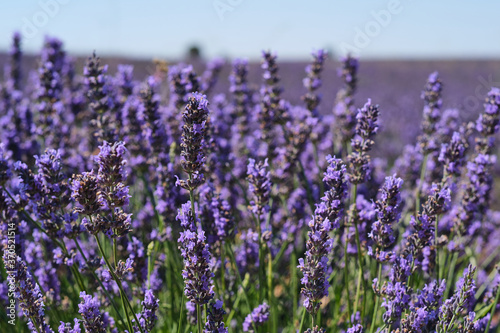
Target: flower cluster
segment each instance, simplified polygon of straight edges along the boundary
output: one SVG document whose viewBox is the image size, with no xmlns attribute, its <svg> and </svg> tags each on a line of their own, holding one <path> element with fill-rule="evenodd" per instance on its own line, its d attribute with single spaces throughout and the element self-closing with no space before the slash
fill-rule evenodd
<svg viewBox="0 0 500 333">
<path fill-rule="evenodd" d="M 243 332 L 254 332 L 254 328 L 256 328 L 262 325 L 269 320 L 270 312 L 269 314 L 270 308 L 267 303 L 263 303 L 254 309 L 245 319 L 243 326 Z"/>
<path fill-rule="evenodd" d="M 424 119 L 422 123 L 422 129 L 423 133 L 419 140 L 421 151 L 427 154 L 438 149 L 436 139 L 437 123 L 439 122 L 441 115 L 442 97 L 441 99 L 442 89 L 442 83 L 437 72 L 432 72 L 429 76 L 421 96 L 424 101 L 424 108 L 423 113 Z"/>
<path fill-rule="evenodd" d="M 374 257 L 377 261 L 381 262 L 389 260 L 392 255 L 390 251 L 386 253 L 386 249 L 390 248 L 395 242 L 395 236 L 391 226 L 399 221 L 401 213 L 401 195 L 400 193 L 403 182 L 403 180 L 394 175 L 390 177 L 387 177 L 383 186 L 380 190 L 380 198 L 376 203 L 375 207 L 377 219 L 373 224 L 369 236 L 374 242 L 374 248 L 370 247 L 369 248 L 368 254 Z"/>
<path fill-rule="evenodd" d="M 316 90 L 320 88 L 322 83 L 321 80 L 321 74 L 323 70 L 324 63 L 327 57 L 327 52 L 321 49 L 317 51 L 312 53 L 314 60 L 312 64 L 306 67 L 306 72 L 307 76 L 304 78 L 303 83 L 304 87 L 307 89 L 307 93 L 301 97 L 306 104 L 307 109 L 314 115 L 317 116 L 317 107 L 321 100 L 321 96 L 316 93 Z"/>
<path fill-rule="evenodd" d="M 178 241 L 182 256 L 184 260 L 184 269 L 182 273 L 185 283 L 184 291 L 187 298 L 195 304 L 206 304 L 213 298 L 214 294 L 212 277 L 214 276 L 210 268 L 211 256 L 208 245 L 205 242 L 206 239 L 205 234 L 202 230 L 196 230 L 195 218 L 190 207 L 191 203 L 189 202 L 181 206 L 183 207 L 179 211 L 177 219 L 180 223 L 183 230 L 180 234 Z"/>
<path fill-rule="evenodd" d="M 208 116 L 208 102 L 203 94 L 193 93 L 190 97 L 183 114 L 184 123 L 183 127 L 181 143 L 181 164 L 183 169 L 189 176 L 189 180 L 179 180 L 179 185 L 188 190 L 193 190 L 202 184 L 204 180 L 203 167 L 206 158 L 204 150 L 206 129 L 206 123 Z"/>
<path fill-rule="evenodd" d="M 349 181 L 353 184 L 359 184 L 370 178 L 370 157 L 368 153 L 371 149 L 374 143 L 373 139 L 379 128 L 377 123 L 379 114 L 378 105 L 372 105 L 370 98 L 364 106 L 364 107 L 358 110 L 356 127 L 356 137 L 352 139 L 351 145 L 354 151 L 348 156 L 349 170 Z"/>
<path fill-rule="evenodd" d="M 328 255 L 333 247 L 333 242 L 328 233 L 335 228 L 339 228 L 339 222 L 343 209 L 342 202 L 346 195 L 345 165 L 339 159 L 328 157 L 329 166 L 325 174 L 324 180 L 331 188 L 322 199 L 322 203 L 318 205 L 312 220 L 308 223 L 311 229 L 308 233 L 308 240 L 306 246 L 306 260 L 300 257 L 298 268 L 302 271 L 303 275 L 301 281 L 303 285 L 302 294 L 305 296 L 304 305 L 309 313 L 314 316 L 320 307 L 320 301 L 323 297 L 328 295 Z"/>
</svg>

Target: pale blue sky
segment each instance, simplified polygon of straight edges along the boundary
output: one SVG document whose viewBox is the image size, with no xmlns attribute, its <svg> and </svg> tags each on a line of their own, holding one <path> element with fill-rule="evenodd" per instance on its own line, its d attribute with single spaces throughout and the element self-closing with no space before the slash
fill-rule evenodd
<svg viewBox="0 0 500 333">
<path fill-rule="evenodd" d="M 1 0 L 0 5 L 0 50 L 8 49 L 11 34 L 15 29 L 25 32 L 24 49 L 34 53 L 40 49 L 44 36 L 48 34 L 61 38 L 70 54 L 87 55 L 95 49 L 100 55 L 125 55 L 144 58 L 158 57 L 177 58 L 183 55 L 190 44 L 199 44 L 207 57 L 222 56 L 258 58 L 262 49 L 275 49 L 282 59 L 308 58 L 311 51 L 318 48 L 327 48 L 339 54 L 344 50 L 354 47 L 357 54 L 364 58 L 500 58 L 500 1 L 490 0 L 473 1 L 457 0 L 281 0 L 78 0 Z M 377 19 L 375 13 L 390 13 Z"/>
</svg>

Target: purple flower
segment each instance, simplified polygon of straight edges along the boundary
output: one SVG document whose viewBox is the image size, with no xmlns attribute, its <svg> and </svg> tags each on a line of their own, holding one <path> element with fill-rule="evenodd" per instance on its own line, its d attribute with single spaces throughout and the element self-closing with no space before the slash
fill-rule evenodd
<svg viewBox="0 0 500 333">
<path fill-rule="evenodd" d="M 267 159 L 263 162 L 259 160 L 258 164 L 254 159 L 250 158 L 248 161 L 247 173 L 247 177 L 249 184 L 249 191 L 252 196 L 252 200 L 250 204 L 254 213 L 260 220 L 263 216 L 269 209 L 268 205 L 271 188 L 271 177 L 268 164 Z"/>
<path fill-rule="evenodd" d="M 223 308 L 223 302 L 220 300 L 216 300 L 211 302 L 208 309 L 207 318 L 205 325 L 204 333 L 228 333 L 228 331 L 224 324 L 223 318 L 226 313 Z"/>
<path fill-rule="evenodd" d="M 371 149 L 374 143 L 373 138 L 378 130 L 378 120 L 379 112 L 378 105 L 372 105 L 371 100 L 369 99 L 363 108 L 359 109 L 356 117 L 357 121 L 356 128 L 356 137 L 352 138 L 351 145 L 354 151 L 348 156 L 349 172 L 349 181 L 353 184 L 359 184 L 370 178 L 370 157 L 368 153 Z"/>
<path fill-rule="evenodd" d="M 358 59 L 349 55 L 346 57 L 341 59 L 342 66 L 338 72 L 338 76 L 343 80 L 343 87 L 338 91 L 333 112 L 335 117 L 334 128 L 334 132 L 336 136 L 336 141 L 342 145 L 347 144 L 353 137 L 355 133 L 354 129 L 356 125 L 354 101 L 354 96 L 357 86 Z"/>
<path fill-rule="evenodd" d="M 484 154 L 490 154 L 493 144 L 493 135 L 498 132 L 500 120 L 500 89 L 494 87 L 489 91 L 484 104 L 485 112 L 480 115 L 476 123 L 476 130 L 483 136 L 476 140 L 476 152 Z"/>
<path fill-rule="evenodd" d="M 142 328 L 143 328 L 144 332 L 151 332 L 153 329 L 156 322 L 158 318 L 157 319 L 156 313 L 159 307 L 159 300 L 154 295 L 152 290 L 149 289 L 145 291 L 144 299 L 141 303 L 142 307 L 142 310 L 140 314 L 138 314 L 138 319 Z"/>
<path fill-rule="evenodd" d="M 269 320 L 270 308 L 268 304 L 264 302 L 264 303 L 255 308 L 245 319 L 243 323 L 243 332 L 253 332 L 253 329 L 262 325 Z"/>
<path fill-rule="evenodd" d="M 60 322 L 61 323 L 59 327 L 58 328 L 58 333 L 81 333 L 81 330 L 79 320 L 75 318 L 74 321 L 74 325 L 72 329 L 71 324 L 72 323 L 68 323 Z"/>
<path fill-rule="evenodd" d="M 193 190 L 202 184 L 204 180 L 202 171 L 206 158 L 204 149 L 205 145 L 206 123 L 208 115 L 208 102 L 205 95 L 197 93 L 193 93 L 190 97 L 183 113 L 184 124 L 181 142 L 181 165 L 184 171 L 190 176 L 188 180 L 179 180 L 180 186 L 188 190 Z"/>
<path fill-rule="evenodd" d="M 456 176 L 460 175 L 461 168 L 465 162 L 465 154 L 467 146 L 467 142 L 461 133 L 457 132 L 454 132 L 451 139 L 450 143 L 442 143 L 441 150 L 438 159 L 438 161 L 444 164 L 444 168 L 445 172 L 449 175 Z"/>
<path fill-rule="evenodd" d="M 442 104 L 441 94 L 442 92 L 442 84 L 438 74 L 438 72 L 432 72 L 429 76 L 421 96 L 424 101 L 422 129 L 423 133 L 419 138 L 420 147 L 424 154 L 427 154 L 438 149 L 436 139 L 437 123 L 439 122 L 441 115 L 440 111 Z"/>
<path fill-rule="evenodd" d="M 181 272 L 185 282 L 184 292 L 187 298 L 192 302 L 196 304 L 206 304 L 212 299 L 214 295 L 212 278 L 214 275 L 211 271 L 210 267 L 211 257 L 208 244 L 205 243 L 205 234 L 202 230 L 196 231 L 193 223 L 187 212 L 183 212 L 186 208 L 190 213 L 191 210 L 184 205 L 178 216 L 178 220 L 182 223 L 183 229 L 178 240 L 179 246 L 184 261 L 185 269 Z"/>
<path fill-rule="evenodd" d="M 107 326 L 104 320 L 105 316 L 99 309 L 100 305 L 101 305 L 97 297 L 92 297 L 91 295 L 87 295 L 83 290 L 80 294 L 81 302 L 78 306 L 79 310 L 78 312 L 81 314 L 86 332 L 99 333 L 105 333 L 107 330 Z"/>
<path fill-rule="evenodd" d="M 475 299 L 475 283 L 473 278 L 476 268 L 469 265 L 467 269 L 464 270 L 463 277 L 457 281 L 455 291 L 451 298 L 446 300 L 441 306 L 439 310 L 438 321 L 436 326 L 437 332 L 446 329 L 453 328 L 458 317 L 465 312 L 471 312 L 474 305 Z"/>
<path fill-rule="evenodd" d="M 304 87 L 308 90 L 306 94 L 302 96 L 302 100 L 306 103 L 307 108 L 313 115 L 317 115 L 317 107 L 321 100 L 321 96 L 316 93 L 316 90 L 321 87 L 321 74 L 323 70 L 324 61 L 326 60 L 327 56 L 327 52 L 321 49 L 317 51 L 312 53 L 314 60 L 312 64 L 307 66 L 306 69 L 307 76 L 304 78 L 303 83 Z"/>
<path fill-rule="evenodd" d="M 43 295 L 38 284 L 36 283 L 23 260 L 13 252 L 5 250 L 3 253 L 3 262 L 8 275 L 8 281 L 15 286 L 14 292 L 14 296 L 18 301 L 18 303 L 24 314 L 29 320 L 32 331 L 40 330 L 41 332 L 48 333 L 52 331 L 46 322 L 44 317 L 45 313 L 44 309 L 45 307 Z"/>
<path fill-rule="evenodd" d="M 218 77 L 225 63 L 224 59 L 220 58 L 215 58 L 207 63 L 207 67 L 201 78 L 201 90 L 204 94 L 208 95 L 211 91 L 217 82 Z"/>
<path fill-rule="evenodd" d="M 311 229 L 308 233 L 308 240 L 306 246 L 306 260 L 300 257 L 298 268 L 302 271 L 303 275 L 301 282 L 303 285 L 301 292 L 305 296 L 304 305 L 309 313 L 314 316 L 318 310 L 321 304 L 320 300 L 328 294 L 328 273 L 329 269 L 328 262 L 328 254 L 332 251 L 333 241 L 329 235 L 330 231 L 339 226 L 339 222 L 343 209 L 343 201 L 346 196 L 345 166 L 340 159 L 329 156 L 326 158 L 330 165 L 325 173 L 324 182 L 333 187 L 325 193 L 321 205 L 318 205 L 312 220 L 308 223 Z"/>
<path fill-rule="evenodd" d="M 382 262 L 388 260 L 391 254 L 384 251 L 391 247 L 395 241 L 395 237 L 391 226 L 399 221 L 401 214 L 401 195 L 400 193 L 403 182 L 403 180 L 395 175 L 390 177 L 387 177 L 383 186 L 380 190 L 380 198 L 376 203 L 376 210 L 377 220 L 373 223 L 371 232 L 368 236 L 374 241 L 375 249 L 369 246 L 369 253 L 378 261 Z M 384 252 L 384 256 L 379 255 Z"/>
</svg>

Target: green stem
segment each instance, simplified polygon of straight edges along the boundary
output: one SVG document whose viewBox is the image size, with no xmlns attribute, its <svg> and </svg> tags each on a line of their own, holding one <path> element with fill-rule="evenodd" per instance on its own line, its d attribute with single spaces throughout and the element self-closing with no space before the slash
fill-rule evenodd
<svg viewBox="0 0 500 333">
<path fill-rule="evenodd" d="M 199 333 L 203 333 L 202 316 L 201 311 L 202 313 L 200 304 L 198 304 L 196 305 L 197 311 L 197 321 L 198 331 Z"/>
<path fill-rule="evenodd" d="M 420 179 L 418 186 L 417 186 L 415 198 L 416 198 L 415 212 L 415 216 L 417 216 L 420 210 L 420 194 L 423 184 L 425 177 L 428 159 L 428 154 L 425 154 L 421 168 Z"/>
<path fill-rule="evenodd" d="M 440 275 L 440 271 L 439 269 L 440 265 L 439 258 L 438 239 L 438 228 L 439 214 L 435 219 L 434 241 L 435 253 L 436 273 L 436 277 L 438 280 L 438 281 L 443 277 L 441 276 Z"/>
<path fill-rule="evenodd" d="M 299 298 L 298 286 L 297 273 L 297 257 L 295 249 L 295 247 L 292 251 L 291 255 L 290 266 L 291 285 L 290 286 L 292 290 L 292 318 L 296 318 L 297 314 Z"/>
<path fill-rule="evenodd" d="M 229 246 L 228 245 L 230 259 L 232 264 L 234 267 L 236 274 L 235 274 L 237 279 L 238 285 L 241 286 L 243 293 L 244 298 L 250 312 L 252 310 L 249 300 L 239 272 L 234 255 L 232 248 Z"/>
<path fill-rule="evenodd" d="M 223 242 L 221 245 L 221 287 L 221 297 L 224 297 L 225 293 L 225 257 L 226 259 L 225 250 L 225 245 Z"/>
<path fill-rule="evenodd" d="M 444 294 L 446 298 L 444 299 L 446 299 L 449 294 L 450 289 L 453 284 L 453 281 L 455 269 L 458 257 L 458 252 L 454 252 L 456 253 L 453 253 L 452 259 L 449 271 L 448 272 L 448 277 L 446 285 L 445 294 Z"/>
<path fill-rule="evenodd" d="M 490 313 L 490 317 L 487 324 L 485 331 L 485 333 L 488 333 L 490 328 L 493 317 L 494 317 L 496 308 L 500 298 L 500 285 L 498 285 L 497 291 L 494 303 Z"/>
<path fill-rule="evenodd" d="M 125 312 L 127 320 L 128 325 L 131 332 L 134 332 L 133 326 L 131 321 L 129 315 L 126 304 L 125 303 L 125 295 L 120 291 L 120 296 L 122 304 L 122 306 Z"/>
<path fill-rule="evenodd" d="M 125 300 L 127 304 L 130 309 L 135 321 L 141 332 L 141 333 L 145 333 L 144 332 L 136 315 L 133 308 L 130 303 L 124 291 L 120 280 L 115 274 L 106 256 L 101 243 L 98 236 L 96 235 L 95 234 L 95 238 L 102 256 L 108 268 L 120 291 L 120 293 L 124 295 L 123 299 Z M 130 321 L 129 314 L 125 307 L 124 310 L 126 313 L 127 320 Z"/>
<path fill-rule="evenodd" d="M 358 270 L 358 280 L 356 294 L 355 298 L 354 311 L 353 313 L 356 314 L 360 295 L 361 284 L 363 284 L 364 296 L 364 301 L 366 298 L 366 290 L 362 273 L 363 271 L 362 257 L 360 239 L 359 232 L 357 224 L 357 211 L 356 207 L 357 195 L 357 184 L 355 184 L 353 188 L 353 203 L 354 207 L 353 214 L 353 222 L 355 229 L 356 244 L 357 248 Z M 364 310 L 362 308 L 362 313 Z M 363 318 L 363 312 L 362 315 Z"/>
<path fill-rule="evenodd" d="M 116 313 L 116 314 L 121 322 L 124 323 L 123 317 L 121 315 L 116 304 L 111 296 L 107 290 L 104 286 L 102 282 L 91 268 L 87 258 L 86 257 L 79 243 L 77 238 L 74 239 L 77 248 L 94 278 L 99 284 L 108 299 L 112 305 Z"/>
<path fill-rule="evenodd" d="M 370 329 L 370 333 L 373 333 L 375 329 L 376 321 L 377 323 L 377 317 L 379 305 L 380 298 L 377 294 L 376 297 L 376 299 L 373 317 L 372 316 L 372 321 Z M 380 284 L 381 276 L 381 269 L 382 267 L 381 263 L 378 263 L 378 272 L 377 277 L 378 275 L 377 285 Z"/>
<path fill-rule="evenodd" d="M 306 314 L 307 312 L 304 306 L 303 311 L 302 317 L 301 319 L 299 328 L 298 332 L 300 333 L 303 332 L 303 328 L 305 321 Z"/>
<path fill-rule="evenodd" d="M 351 311 L 350 296 L 349 287 L 350 283 L 349 279 L 348 264 L 347 244 L 348 242 L 347 237 L 348 227 L 346 226 L 344 231 L 345 235 L 344 254 L 344 280 L 346 293 L 347 295 L 346 299 L 348 314 L 348 321 L 351 326 Z"/>
<path fill-rule="evenodd" d="M 180 333 L 180 331 L 182 323 L 184 311 L 184 302 L 185 296 L 183 291 L 182 295 L 180 307 L 179 306 L 180 311 L 178 325 L 177 329 L 177 333 Z"/>
<path fill-rule="evenodd" d="M 300 159 L 297 160 L 300 170 L 300 174 L 304 183 L 306 191 L 306 195 L 312 212 L 314 212 L 315 208 L 315 205 L 314 200 L 312 194 L 312 190 L 306 176 L 304 167 Z"/>
</svg>

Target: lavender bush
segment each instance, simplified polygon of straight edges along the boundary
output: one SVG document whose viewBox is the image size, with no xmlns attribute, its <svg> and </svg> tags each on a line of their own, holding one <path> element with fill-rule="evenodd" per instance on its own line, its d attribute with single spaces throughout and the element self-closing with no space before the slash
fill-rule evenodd
<svg viewBox="0 0 500 333">
<path fill-rule="evenodd" d="M 402 150 L 397 160 L 370 156 L 384 130 L 379 121 L 385 107 L 374 100 L 359 105 L 356 98 L 357 83 L 364 75 L 356 57 L 343 57 L 338 73 L 342 86 L 333 105 L 322 105 L 321 90 L 328 53 L 318 49 L 305 69 L 301 102 L 295 105 L 285 99 L 278 55 L 270 51 L 262 52 L 261 82 L 251 82 L 248 61 L 239 58 L 230 63 L 229 91 L 215 95 L 225 62 L 219 58 L 206 64 L 206 69 L 199 77 L 191 65 L 178 63 L 141 80 L 134 76 L 133 66 L 120 65 L 115 75 L 94 52 L 79 75 L 59 39 L 46 38 L 36 69 L 22 67 L 22 37 L 15 33 L 0 89 L 0 237 L 2 260 L 0 266 L 0 331 L 41 333 L 152 332 L 414 332 L 463 333 L 498 332 L 500 307 L 500 213 L 491 202 L 495 194 L 496 136 L 500 126 L 500 88 L 491 88 L 477 122 L 461 123 L 457 112 L 444 109 L 442 95 L 448 91 L 436 71 L 422 85 L 423 123 L 418 141 Z"/>
</svg>

